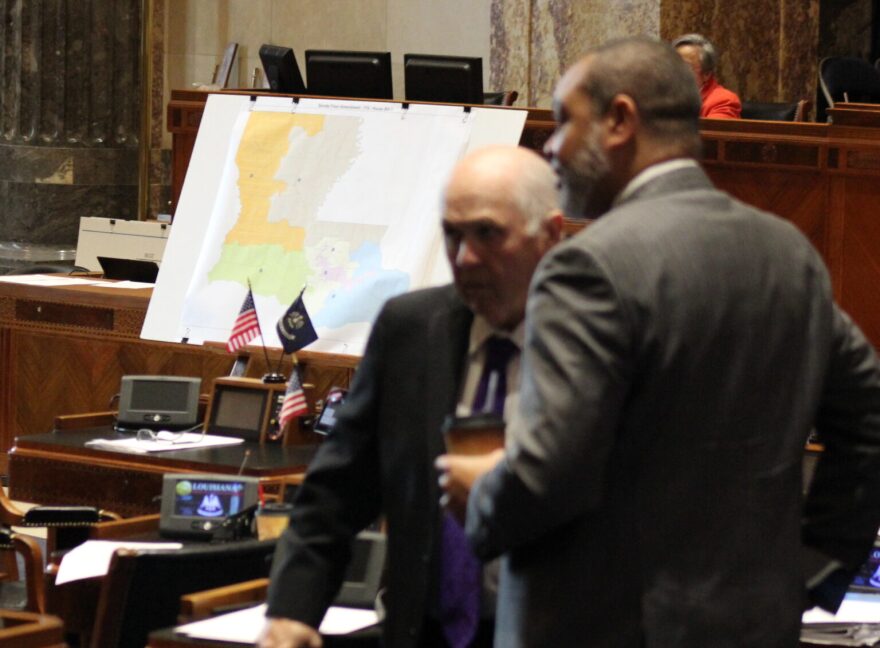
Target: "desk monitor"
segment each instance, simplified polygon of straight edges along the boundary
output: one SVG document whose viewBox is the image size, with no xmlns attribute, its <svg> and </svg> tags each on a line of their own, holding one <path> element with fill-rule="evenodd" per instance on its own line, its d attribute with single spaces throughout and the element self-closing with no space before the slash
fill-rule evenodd
<svg viewBox="0 0 880 648">
<path fill-rule="evenodd" d="M 373 609 L 375 605 L 375 599 L 380 588 L 386 555 L 386 536 L 382 533 L 374 531 L 363 531 L 357 535 L 353 546 L 351 559 L 347 568 L 342 587 L 334 602 L 335 605 L 367 609 Z"/>
<path fill-rule="evenodd" d="M 199 394 L 202 380 L 197 377 L 134 375 L 126 375 L 121 378 L 119 398 L 118 427 L 134 430 L 144 427 L 148 428 L 179 429 L 192 427 L 197 421 Z"/>
<path fill-rule="evenodd" d="M 159 269 L 158 264 L 152 261 L 148 261 L 113 257 L 97 256 L 97 260 L 106 279 L 123 280 L 155 284 Z"/>
<path fill-rule="evenodd" d="M 475 104 L 483 104 L 482 58 L 478 57 L 441 56 L 421 54 L 404 54 L 405 92 L 407 101 L 418 101 Z"/>
<path fill-rule="evenodd" d="M 308 87 L 308 93 L 313 95 L 358 98 L 393 99 L 390 52 L 333 51 L 329 50 L 305 50 Z"/>
<path fill-rule="evenodd" d="M 261 442 L 278 439 L 280 435 L 279 424 L 279 411 L 282 404 L 286 387 L 285 383 L 264 383 L 257 379 L 228 377 L 219 377 L 214 380 L 212 396 L 206 416 L 206 433 L 241 438 L 246 441 Z"/>
<path fill-rule="evenodd" d="M 163 476 L 160 523 L 160 534 L 164 537 L 203 537 L 214 536 L 228 518 L 258 503 L 258 480 L 253 477 L 198 474 L 169 473 Z"/>
<path fill-rule="evenodd" d="M 336 421 L 336 413 L 338 409 L 344 401 L 348 390 L 335 387 L 329 391 L 320 414 L 313 426 L 314 431 L 319 434 L 326 435 L 332 431 Z"/>
<path fill-rule="evenodd" d="M 854 578 L 850 588 L 855 591 L 868 592 L 876 594 L 880 594 L 880 537 L 872 549 L 868 558 Z"/>
<path fill-rule="evenodd" d="M 306 90 L 293 50 L 288 47 L 284 47 L 268 44 L 263 44 L 258 52 L 270 89 L 275 92 L 291 94 L 304 94 Z"/>
</svg>

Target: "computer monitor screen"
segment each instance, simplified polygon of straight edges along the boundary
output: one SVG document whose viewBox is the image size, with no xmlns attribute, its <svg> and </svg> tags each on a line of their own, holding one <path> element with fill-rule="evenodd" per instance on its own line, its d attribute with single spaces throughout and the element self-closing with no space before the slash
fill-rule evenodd
<svg viewBox="0 0 880 648">
<path fill-rule="evenodd" d="M 160 533 L 163 537 L 212 536 L 219 531 L 226 519 L 258 503 L 258 479 L 253 477 L 217 475 L 213 474 L 169 474 L 164 474 L 161 500 Z"/>
<path fill-rule="evenodd" d="M 241 437 L 249 441 L 258 441 L 261 427 L 270 395 L 267 391 L 243 388 L 226 385 L 215 385 L 210 416 L 208 423 L 208 432 L 212 434 Z"/>
<path fill-rule="evenodd" d="M 450 103 L 483 104 L 482 58 L 477 57 L 462 57 L 415 54 L 405 54 L 404 58 L 406 99 L 410 101 L 445 102 Z"/>
<path fill-rule="evenodd" d="M 876 594 L 880 592 L 880 537 L 873 548 L 868 558 L 858 571 L 851 584 L 851 589 L 855 591 L 868 592 Z"/>
<path fill-rule="evenodd" d="M 291 94 L 304 94 L 306 89 L 292 49 L 287 47 L 264 44 L 259 51 L 260 58 L 270 89 L 276 92 Z"/>
<path fill-rule="evenodd" d="M 393 99 L 390 52 L 369 52 L 318 50 L 305 50 L 308 87 L 308 93 L 313 95 L 358 98 Z"/>
</svg>

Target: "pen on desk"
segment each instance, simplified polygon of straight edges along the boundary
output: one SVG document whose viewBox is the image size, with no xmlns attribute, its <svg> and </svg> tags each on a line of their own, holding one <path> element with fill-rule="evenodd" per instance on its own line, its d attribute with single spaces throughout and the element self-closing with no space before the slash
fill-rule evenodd
<svg viewBox="0 0 880 648">
<path fill-rule="evenodd" d="M 237 474 L 242 475 L 245 466 L 247 462 L 250 455 L 250 449 L 246 449 L 244 455 L 244 456 Z"/>
</svg>

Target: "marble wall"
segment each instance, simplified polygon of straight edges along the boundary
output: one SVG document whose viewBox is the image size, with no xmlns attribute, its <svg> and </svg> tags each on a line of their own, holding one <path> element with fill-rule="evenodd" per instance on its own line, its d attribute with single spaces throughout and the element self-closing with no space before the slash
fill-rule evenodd
<svg viewBox="0 0 880 648">
<path fill-rule="evenodd" d="M 129 219 L 137 216 L 137 157 L 140 109 L 138 59 L 140 36 L 140 0 L 92 0 L 70 3 L 59 0 L 0 0 L 0 197 L 0 247 L 7 244 L 15 248 L 41 246 L 69 249 L 75 246 L 80 216 L 112 216 Z"/>
<path fill-rule="evenodd" d="M 830 56 L 849 56 L 870 59 L 872 48 L 871 38 L 872 34 L 873 0 L 820 0 L 820 20 L 819 53 L 820 58 Z"/>
<path fill-rule="evenodd" d="M 795 101 L 801 99 L 814 100 L 818 66 L 819 0 L 740 0 L 734 3 L 727 0 L 662 0 L 660 7 L 660 37 L 670 40 L 685 32 L 699 32 L 711 39 L 720 50 L 719 78 L 724 85 L 735 91 L 745 100 L 762 101 Z"/>
<path fill-rule="evenodd" d="M 587 49 L 612 38 L 638 34 L 658 35 L 660 16 L 658 0 L 492 0 L 491 67 L 490 83 L 496 89 L 515 89 L 520 92 L 520 105 L 550 107 L 553 87 L 563 71 Z"/>
<path fill-rule="evenodd" d="M 491 65 L 492 86 L 518 89 L 528 105 L 550 106 L 553 86 L 563 70 L 587 48 L 615 37 L 643 34 L 670 40 L 683 33 L 697 31 L 715 41 L 722 54 L 719 75 L 723 83 L 736 91 L 746 100 L 777 101 L 814 98 L 817 69 L 819 0 L 744 0 L 734 3 L 724 0 L 492 0 Z"/>
<path fill-rule="evenodd" d="M 404 93 L 402 62 L 404 53 L 412 52 L 478 56 L 489 62 L 490 0 L 164 0 L 166 5 L 165 74 L 165 100 L 172 90 L 210 82 L 227 42 L 239 43 L 238 60 L 230 85 L 234 87 L 251 87 L 255 68 L 261 68 L 257 50 L 263 43 L 292 46 L 304 76 L 304 49 L 340 49 L 390 51 L 392 55 L 394 95 L 401 99 Z M 165 145 L 171 146 L 166 134 Z"/>
</svg>

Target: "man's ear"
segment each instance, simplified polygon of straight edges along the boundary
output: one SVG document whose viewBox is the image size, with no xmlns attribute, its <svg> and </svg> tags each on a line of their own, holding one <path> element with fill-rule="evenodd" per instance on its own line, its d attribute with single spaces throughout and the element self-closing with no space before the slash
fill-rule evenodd
<svg viewBox="0 0 880 648">
<path fill-rule="evenodd" d="M 562 238 L 564 223 L 564 217 L 561 210 L 554 210 L 543 222 L 543 227 L 546 233 L 550 245 L 554 245 L 559 242 Z"/>
<path fill-rule="evenodd" d="M 640 124 L 640 118 L 636 102 L 627 94 L 617 94 L 612 100 L 603 120 L 605 128 L 605 142 L 608 150 L 616 149 L 625 146 L 634 140 Z"/>
</svg>

